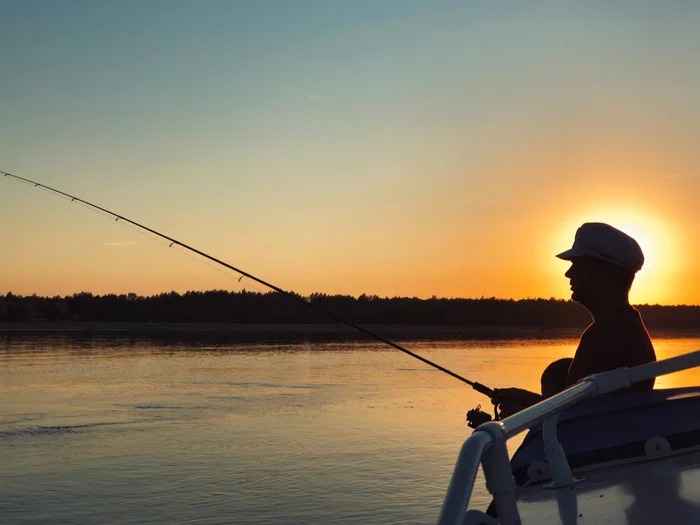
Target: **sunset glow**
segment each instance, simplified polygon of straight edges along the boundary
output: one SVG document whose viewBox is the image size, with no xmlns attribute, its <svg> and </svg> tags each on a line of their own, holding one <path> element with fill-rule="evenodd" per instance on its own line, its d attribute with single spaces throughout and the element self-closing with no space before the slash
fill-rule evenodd
<svg viewBox="0 0 700 525">
<path fill-rule="evenodd" d="M 592 206 L 590 210 L 586 211 L 564 224 L 561 232 L 556 237 L 556 242 L 551 249 L 556 250 L 555 246 L 565 246 L 561 251 L 573 242 L 573 233 L 583 222 L 605 222 L 632 236 L 639 244 L 645 256 L 644 267 L 637 273 L 631 294 L 631 301 L 638 303 L 660 303 L 667 304 L 673 302 L 678 263 L 684 256 L 675 237 L 675 230 L 672 224 L 665 223 L 659 218 L 638 210 L 628 209 L 623 210 L 602 206 Z M 559 270 L 562 264 L 557 264 Z"/>
</svg>

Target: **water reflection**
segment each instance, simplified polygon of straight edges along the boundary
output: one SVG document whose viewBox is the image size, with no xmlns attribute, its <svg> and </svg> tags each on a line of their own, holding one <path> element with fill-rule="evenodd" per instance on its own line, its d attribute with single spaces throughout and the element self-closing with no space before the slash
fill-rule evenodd
<svg viewBox="0 0 700 525">
<path fill-rule="evenodd" d="M 27 347 L 35 346 L 92 347 L 112 348 L 134 346 L 148 346 L 193 349 L 203 346 L 260 345 L 283 345 L 316 344 L 328 342 L 377 343 L 374 339 L 345 326 L 324 325 L 195 325 L 189 329 L 187 325 L 127 325 L 123 328 L 96 327 L 53 329 L 7 329 L 0 325 L 0 338 L 6 348 L 21 345 Z M 569 339 L 573 342 L 577 336 L 577 331 L 564 329 L 560 330 L 526 329 L 503 327 L 468 327 L 412 326 L 406 327 L 372 327 L 375 332 L 391 340 L 418 343 L 424 348 L 449 341 L 466 342 L 474 346 L 489 346 L 495 342 L 500 345 L 522 345 L 525 340 L 536 344 Z M 381 348 L 388 347 L 382 343 Z"/>
</svg>

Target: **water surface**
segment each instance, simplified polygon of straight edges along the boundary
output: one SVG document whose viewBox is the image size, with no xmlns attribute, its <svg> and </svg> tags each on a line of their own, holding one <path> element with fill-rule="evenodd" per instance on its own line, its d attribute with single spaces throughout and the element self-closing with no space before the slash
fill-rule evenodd
<svg viewBox="0 0 700 525">
<path fill-rule="evenodd" d="M 435 523 L 460 445 L 471 431 L 465 424 L 465 412 L 482 402 L 489 411 L 489 401 L 448 376 L 383 345 L 363 342 L 212 343 L 197 337 L 166 342 L 118 335 L 76 336 L 69 334 L 4 334 L 0 340 L 0 456 L 4 473 L 0 479 L 0 520 L 3 524 L 116 523 L 289 523 Z M 538 390 L 539 373 L 551 360 L 572 354 L 577 339 L 510 338 L 501 340 L 405 342 L 407 347 L 460 374 L 493 387 L 515 386 Z M 655 345 L 660 359 L 700 348 L 700 338 L 656 338 Z M 700 379 L 696 370 L 659 378 L 657 388 L 695 384 Z M 475 505 L 487 504 L 488 496 L 481 487 L 473 500 Z"/>
</svg>

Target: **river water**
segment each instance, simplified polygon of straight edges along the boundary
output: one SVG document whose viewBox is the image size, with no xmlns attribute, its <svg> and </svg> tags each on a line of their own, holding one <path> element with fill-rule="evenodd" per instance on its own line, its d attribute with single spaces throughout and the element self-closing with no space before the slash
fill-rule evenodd
<svg viewBox="0 0 700 525">
<path fill-rule="evenodd" d="M 200 524 L 435 523 L 459 448 L 471 431 L 465 424 L 465 412 L 482 402 L 489 411 L 489 401 L 454 379 L 384 345 L 357 341 L 228 343 L 195 336 L 182 341 L 117 334 L 23 333 L 0 332 L 0 524 L 196 523 Z M 460 374 L 493 387 L 519 386 L 537 391 L 540 371 L 552 360 L 573 354 L 577 338 L 510 338 L 506 339 L 404 342 L 412 350 Z M 700 349 L 700 338 L 658 338 L 654 340 L 659 359 Z M 697 370 L 659 378 L 657 388 L 698 384 Z M 472 499 L 475 506 L 485 505 L 490 499 L 482 486 Z"/>
</svg>

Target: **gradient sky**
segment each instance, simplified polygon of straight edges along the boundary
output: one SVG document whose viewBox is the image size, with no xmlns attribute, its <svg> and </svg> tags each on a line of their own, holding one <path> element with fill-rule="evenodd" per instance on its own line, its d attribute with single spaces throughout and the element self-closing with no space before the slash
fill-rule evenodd
<svg viewBox="0 0 700 525">
<path fill-rule="evenodd" d="M 301 292 L 460 297 L 568 297 L 567 264 L 553 256 L 571 245 L 576 227 L 585 221 L 607 221 L 637 237 L 648 258 L 631 294 L 634 302 L 700 304 L 700 205 L 700 1 L 487 2 L 410 0 L 181 1 L 175 0 L 63 1 L 1 0 L 0 5 L 0 168 L 74 194 L 153 227 L 286 289 Z M 0 178 L 0 293 L 69 294 L 80 291 L 146 294 L 212 288 L 266 290 L 262 286 L 203 264 L 112 220 L 26 185 Z"/>
</svg>

